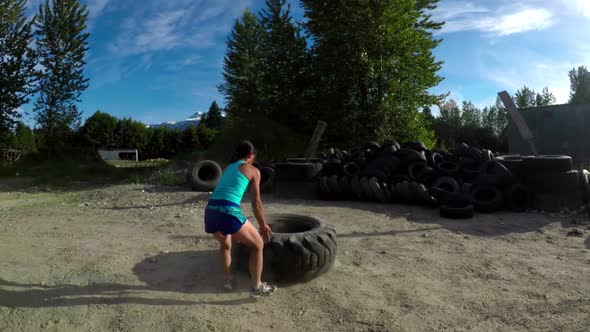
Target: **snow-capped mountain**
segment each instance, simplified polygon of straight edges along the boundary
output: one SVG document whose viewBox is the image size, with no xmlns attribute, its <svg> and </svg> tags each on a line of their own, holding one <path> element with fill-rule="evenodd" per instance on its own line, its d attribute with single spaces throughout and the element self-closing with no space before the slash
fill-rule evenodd
<svg viewBox="0 0 590 332">
<path fill-rule="evenodd" d="M 183 130 L 191 126 L 198 126 L 198 125 L 202 118 L 205 113 L 206 112 L 197 112 L 188 118 L 182 121 L 171 121 L 159 124 L 150 125 L 147 127 L 154 128 L 165 127 L 174 129 L 178 129 Z"/>
</svg>

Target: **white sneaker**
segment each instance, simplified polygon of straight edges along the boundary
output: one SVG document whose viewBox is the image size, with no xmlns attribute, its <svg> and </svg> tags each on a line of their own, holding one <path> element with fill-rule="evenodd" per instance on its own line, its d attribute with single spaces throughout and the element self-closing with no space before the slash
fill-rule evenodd
<svg viewBox="0 0 590 332">
<path fill-rule="evenodd" d="M 233 291 L 233 279 L 225 279 L 223 288 L 227 291 Z"/>
<path fill-rule="evenodd" d="M 278 288 L 274 285 L 270 285 L 264 282 L 260 284 L 260 286 L 256 289 L 251 289 L 250 293 L 250 297 L 255 298 L 257 298 L 261 296 L 269 296 L 273 294 L 277 289 Z"/>
</svg>

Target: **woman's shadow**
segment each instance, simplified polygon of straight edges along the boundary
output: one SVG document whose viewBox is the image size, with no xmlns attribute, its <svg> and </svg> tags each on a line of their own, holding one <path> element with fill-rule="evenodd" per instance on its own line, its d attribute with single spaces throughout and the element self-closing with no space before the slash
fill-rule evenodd
<svg viewBox="0 0 590 332">
<path fill-rule="evenodd" d="M 141 283 L 135 285 L 111 283 L 95 283 L 83 286 L 67 284 L 51 286 L 40 284 L 26 284 L 0 279 L 0 306 L 11 307 L 27 307 L 32 308 L 69 306 L 99 304 L 107 305 L 118 304 L 163 305 L 237 305 L 253 302 L 247 297 L 238 300 L 200 301 L 161 298 L 161 293 L 154 296 L 153 292 L 178 292 L 186 294 L 216 294 L 221 292 L 220 268 L 218 267 L 219 255 L 218 250 L 206 250 L 163 253 L 143 259 L 133 267 L 132 271 Z M 242 282 L 246 285 L 247 281 Z"/>
</svg>

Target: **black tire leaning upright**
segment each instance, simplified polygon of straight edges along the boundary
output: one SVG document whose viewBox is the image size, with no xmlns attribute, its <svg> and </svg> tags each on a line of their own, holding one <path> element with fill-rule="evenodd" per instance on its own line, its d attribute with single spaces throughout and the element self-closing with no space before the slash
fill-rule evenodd
<svg viewBox="0 0 590 332">
<path fill-rule="evenodd" d="M 516 212 L 522 212 L 531 207 L 532 202 L 532 198 L 531 194 L 529 190 L 525 185 L 519 184 L 515 184 L 507 188 L 504 192 L 504 199 L 506 207 L 510 210 Z"/>
<path fill-rule="evenodd" d="M 502 192 L 496 187 L 492 186 L 479 186 L 474 188 L 472 192 L 474 206 L 475 210 L 479 212 L 488 213 L 496 212 L 502 209 L 504 200 Z"/>
<path fill-rule="evenodd" d="M 266 215 L 267 222 L 273 231 L 270 241 L 264 245 L 264 279 L 274 279 L 281 282 L 308 281 L 328 271 L 335 262 L 337 250 L 336 233 L 335 229 L 319 219 L 312 217 L 287 214 Z M 248 268 L 249 249 L 245 246 L 234 242 L 233 253 L 238 269 L 247 272 Z"/>
<path fill-rule="evenodd" d="M 210 191 L 214 190 L 222 174 L 222 169 L 219 164 L 213 161 L 209 160 L 202 160 L 197 163 L 192 169 L 188 175 L 188 179 L 192 189 L 198 191 Z"/>
</svg>

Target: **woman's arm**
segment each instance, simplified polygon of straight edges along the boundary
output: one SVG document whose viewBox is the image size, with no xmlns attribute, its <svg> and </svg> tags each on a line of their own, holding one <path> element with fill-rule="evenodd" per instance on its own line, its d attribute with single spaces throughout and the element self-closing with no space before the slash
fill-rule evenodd
<svg viewBox="0 0 590 332">
<path fill-rule="evenodd" d="M 255 217 L 259 225 L 260 231 L 262 236 L 265 241 L 270 241 L 270 235 L 272 232 L 270 228 L 266 223 L 264 215 L 264 211 L 261 198 L 260 189 L 260 182 L 261 176 L 260 171 L 256 168 L 252 166 L 252 182 L 251 186 L 252 200 L 252 208 L 254 212 Z"/>
</svg>

